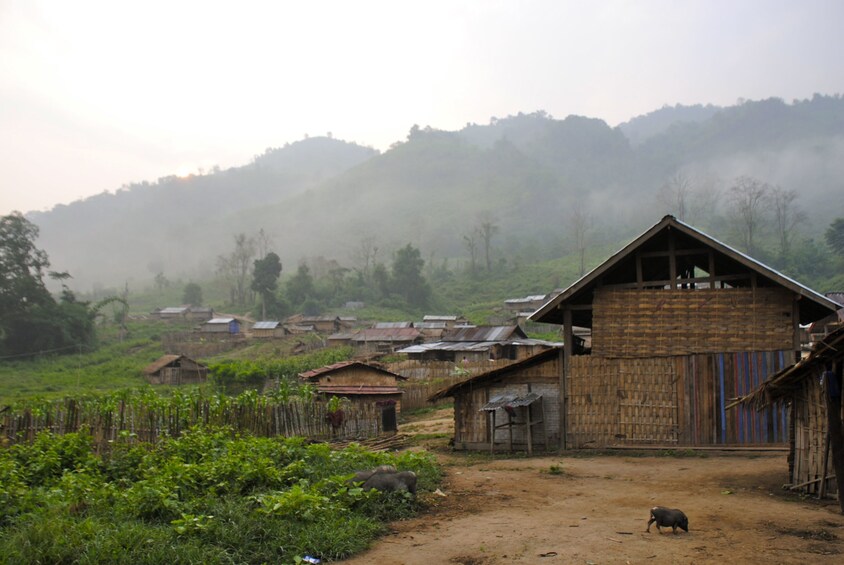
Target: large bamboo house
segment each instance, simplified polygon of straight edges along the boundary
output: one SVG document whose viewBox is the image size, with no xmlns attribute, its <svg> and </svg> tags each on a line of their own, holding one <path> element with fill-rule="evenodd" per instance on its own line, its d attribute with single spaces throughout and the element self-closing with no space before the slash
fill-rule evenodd
<svg viewBox="0 0 844 565">
<path fill-rule="evenodd" d="M 565 349 L 559 385 L 564 392 L 560 406 L 560 447 L 565 448 L 642 444 L 673 446 L 784 445 L 788 438 L 788 421 L 785 407 L 773 407 L 759 413 L 747 407 L 727 411 L 732 400 L 750 392 L 769 376 L 795 362 L 800 352 L 798 324 L 806 324 L 835 312 L 836 304 L 827 298 L 671 216 L 667 216 L 535 312 L 530 320 L 563 325 Z M 591 349 L 580 355 L 574 350 L 573 327 L 591 328 Z"/>
</svg>

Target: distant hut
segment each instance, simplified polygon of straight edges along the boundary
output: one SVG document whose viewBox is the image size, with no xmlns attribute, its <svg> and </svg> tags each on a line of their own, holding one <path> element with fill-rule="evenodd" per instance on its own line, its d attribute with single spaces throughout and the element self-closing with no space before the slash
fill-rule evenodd
<svg viewBox="0 0 844 565">
<path fill-rule="evenodd" d="M 204 365 L 184 355 L 165 355 L 146 367 L 143 371 L 146 380 L 151 384 L 157 385 L 161 384 L 170 385 L 195 384 L 205 382 L 207 378 L 208 368 Z"/>
<path fill-rule="evenodd" d="M 561 447 L 624 445 L 709 446 L 716 445 L 783 445 L 789 437 L 786 410 L 772 409 L 758 414 L 746 407 L 727 411 L 732 400 L 750 392 L 769 376 L 795 362 L 801 351 L 799 326 L 822 318 L 836 311 L 836 303 L 671 216 L 667 216 L 614 255 L 546 303 L 530 317 L 533 321 L 562 325 L 565 356 L 559 381 L 566 400 L 560 407 Z M 591 348 L 578 355 L 573 337 L 575 325 L 591 329 Z"/>
<path fill-rule="evenodd" d="M 163 320 L 175 320 L 186 319 L 189 313 L 189 307 L 185 306 L 180 306 L 178 307 L 165 307 L 152 312 L 152 315 L 157 318 Z"/>
<path fill-rule="evenodd" d="M 206 333 L 235 335 L 240 333 L 240 321 L 232 317 L 219 317 L 217 318 L 213 318 L 202 324 L 202 332 Z"/>
<path fill-rule="evenodd" d="M 280 337 L 282 337 L 287 334 L 280 321 L 259 321 L 254 324 L 250 330 L 252 337 L 259 339 L 270 339 Z"/>
<path fill-rule="evenodd" d="M 402 392 L 398 386 L 398 382 L 407 378 L 382 368 L 358 361 L 347 361 L 330 365 L 299 374 L 300 379 L 315 384 L 318 394 L 328 397 L 336 396 L 348 398 L 352 403 L 380 410 L 382 421 L 382 430 L 387 431 L 397 431 L 397 416 L 400 412 Z"/>
<path fill-rule="evenodd" d="M 421 341 L 421 332 L 413 327 L 379 327 L 359 330 L 350 336 L 350 343 L 359 351 L 363 353 L 391 353 L 399 349 Z"/>
</svg>

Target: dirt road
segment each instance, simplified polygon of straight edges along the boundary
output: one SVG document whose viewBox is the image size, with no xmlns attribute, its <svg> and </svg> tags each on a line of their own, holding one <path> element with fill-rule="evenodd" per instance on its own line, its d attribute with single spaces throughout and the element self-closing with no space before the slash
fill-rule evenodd
<svg viewBox="0 0 844 565">
<path fill-rule="evenodd" d="M 408 565 L 530 563 L 724 563 L 844 563 L 844 519 L 835 502 L 820 503 L 786 494 L 781 487 L 787 479 L 786 454 L 707 454 L 703 456 L 572 455 L 528 458 L 491 459 L 485 456 L 449 453 L 442 438 L 432 444 L 445 468 L 445 480 L 441 490 L 445 496 L 424 494 L 428 510 L 417 518 L 393 524 L 391 533 L 377 541 L 369 551 L 343 562 L 349 564 Z M 650 507 L 662 505 L 683 509 L 689 517 L 690 531 L 672 534 L 670 529 L 645 531 Z M 424 422 L 403 427 L 402 432 L 448 429 L 450 417 L 439 414 Z"/>
</svg>

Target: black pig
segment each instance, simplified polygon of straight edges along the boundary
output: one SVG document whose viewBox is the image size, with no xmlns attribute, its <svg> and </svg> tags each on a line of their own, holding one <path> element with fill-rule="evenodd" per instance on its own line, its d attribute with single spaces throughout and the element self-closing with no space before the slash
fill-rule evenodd
<svg viewBox="0 0 844 565">
<path fill-rule="evenodd" d="M 370 478 L 366 480 L 362 486 L 364 490 L 376 489 L 383 492 L 406 490 L 415 496 L 416 492 L 417 476 L 413 471 L 402 471 L 400 472 L 381 472 L 373 474 Z"/>
<path fill-rule="evenodd" d="M 660 527 L 672 527 L 673 534 L 676 534 L 677 526 L 688 533 L 688 520 L 685 514 L 681 511 L 677 509 L 670 509 L 665 507 L 657 506 L 650 509 L 650 518 L 647 528 L 648 533 L 652 523 L 656 522 L 657 529 L 661 533 Z"/>
</svg>

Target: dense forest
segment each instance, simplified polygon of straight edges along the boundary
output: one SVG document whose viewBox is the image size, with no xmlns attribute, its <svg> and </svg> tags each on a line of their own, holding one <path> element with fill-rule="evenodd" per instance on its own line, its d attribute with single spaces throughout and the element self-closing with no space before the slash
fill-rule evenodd
<svg viewBox="0 0 844 565">
<path fill-rule="evenodd" d="M 666 107 L 612 128 L 600 119 L 572 116 L 559 120 L 541 111 L 490 119 L 488 124 L 468 124 L 457 132 L 412 125 L 406 138 L 383 152 L 327 137 L 311 138 L 264 151 L 245 166 L 128 184 L 115 191 L 26 216 L 40 228 L 39 246 L 49 252 L 52 265 L 73 275 L 73 289 L 97 297 L 128 284 L 136 288 L 175 281 L 223 285 L 227 304 L 284 310 L 329 308 L 348 300 L 372 300 L 421 308 L 432 302 L 451 308 L 464 292 L 477 292 L 480 277 L 502 294 L 549 291 L 568 282 L 668 213 L 822 291 L 843 286 L 841 260 L 827 238 L 837 218 L 844 217 L 844 98 L 821 95 L 789 103 L 778 99 L 746 101 L 731 107 Z M 546 264 L 550 270 L 562 260 L 571 265 L 562 277 L 528 280 L 529 266 Z M 254 284 L 255 260 L 271 275 Z"/>
</svg>

